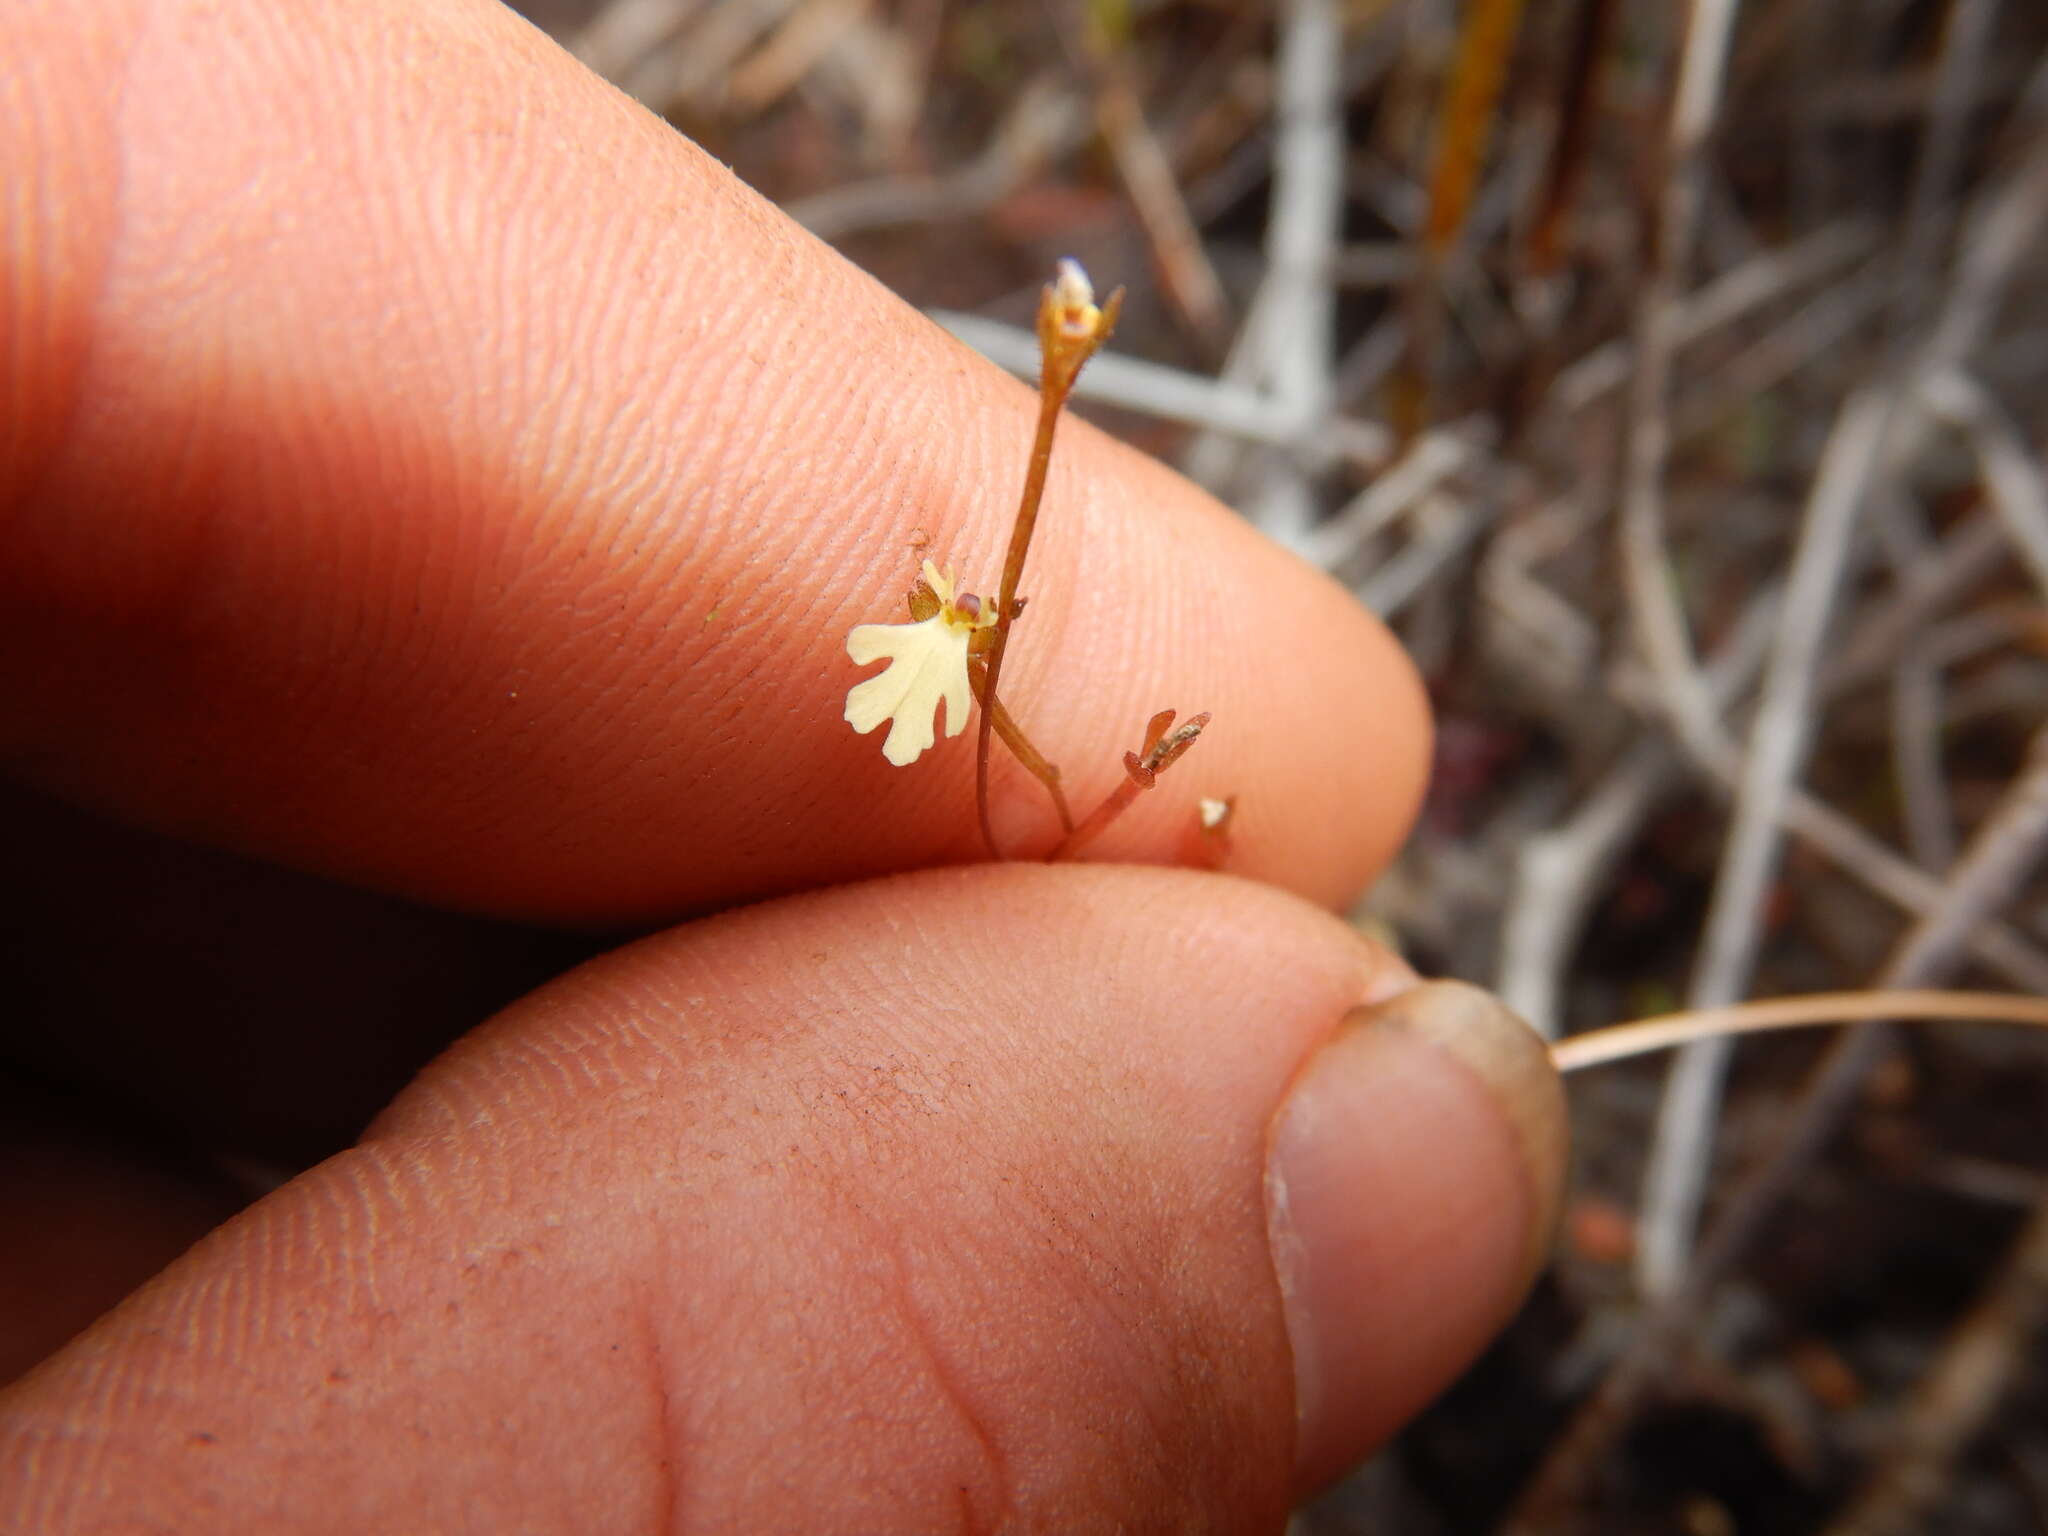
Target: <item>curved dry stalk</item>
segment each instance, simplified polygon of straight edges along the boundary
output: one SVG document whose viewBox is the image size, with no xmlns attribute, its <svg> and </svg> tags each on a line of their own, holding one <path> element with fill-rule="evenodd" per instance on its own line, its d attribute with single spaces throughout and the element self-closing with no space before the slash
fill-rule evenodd
<svg viewBox="0 0 2048 1536">
<path fill-rule="evenodd" d="M 1113 332 L 1124 291 L 1117 288 L 1098 309 L 1085 276 L 1075 264 L 1063 262 L 1058 279 L 1044 288 L 1036 321 L 1042 356 L 1039 414 L 1031 456 L 1002 571 L 992 641 L 985 660 L 985 677 L 978 695 L 991 707 L 999 701 L 999 683 L 1011 626 L 1022 606 L 1017 590 L 1035 528 L 1048 473 L 1057 421 L 1081 369 Z M 976 801 L 979 824 L 991 859 L 1002 859 L 989 812 L 990 746 L 995 724 L 995 707 L 982 708 L 977 731 Z"/>
<path fill-rule="evenodd" d="M 1907 1018 L 2013 1023 L 2048 1028 L 2048 1000 L 2009 994 L 1932 989 L 1881 989 L 1791 996 L 1716 1008 L 1684 1011 L 1602 1028 L 1570 1037 L 1551 1046 L 1551 1059 L 1562 1074 L 1703 1040 L 1816 1025 Z"/>
</svg>

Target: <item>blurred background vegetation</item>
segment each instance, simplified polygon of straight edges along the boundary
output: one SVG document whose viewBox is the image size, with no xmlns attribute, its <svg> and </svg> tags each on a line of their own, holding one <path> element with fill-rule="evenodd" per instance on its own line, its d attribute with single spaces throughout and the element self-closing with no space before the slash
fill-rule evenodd
<svg viewBox="0 0 2048 1536">
<path fill-rule="evenodd" d="M 1183 470 L 1346 584 L 1396 628 L 1424 668 L 1441 718 L 1435 790 L 1409 850 L 1360 914 L 1422 967 L 1492 985 L 1549 1034 L 1680 1006 L 1883 983 L 2048 991 L 2048 607 L 2048 245 L 2048 7 L 2035 0 L 1270 0 L 1036 0 L 527 0 L 530 17 L 846 255 L 1009 368 L 1036 365 L 1024 331 L 1040 281 L 1062 254 L 1131 291 L 1118 339 L 1085 379 L 1082 412 Z M 1992 1030 L 1943 1027 L 1776 1040 L 1601 1071 L 1573 1085 L 1578 1180 L 1554 1266 L 1510 1337 L 1399 1444 L 1298 1520 L 1302 1531 L 2048 1531 L 2048 1045 Z"/>
</svg>

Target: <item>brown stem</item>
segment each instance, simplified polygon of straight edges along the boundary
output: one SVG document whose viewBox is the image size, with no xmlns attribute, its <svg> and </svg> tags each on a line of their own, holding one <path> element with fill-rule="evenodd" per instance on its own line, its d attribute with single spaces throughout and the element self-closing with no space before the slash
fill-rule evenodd
<svg viewBox="0 0 2048 1536">
<path fill-rule="evenodd" d="M 1003 857 L 994 835 L 989 806 L 990 744 L 999 705 L 998 685 L 1010 630 L 1018 610 L 1017 589 L 1031 542 L 1047 478 L 1057 420 L 1083 364 L 1111 335 L 1123 295 L 1118 288 L 1097 311 L 1091 307 L 1086 312 L 1093 322 L 1084 332 L 1062 329 L 1067 313 L 1056 300 L 1054 287 L 1048 286 L 1042 295 L 1037 324 L 1041 348 L 1040 410 L 1025 482 L 1013 524 L 997 600 L 997 620 L 986 662 L 986 679 L 980 695 L 993 706 L 981 710 L 977 733 L 976 793 L 978 821 L 991 859 Z M 1070 820 L 1061 805 L 1063 827 Z"/>
<path fill-rule="evenodd" d="M 1058 415 L 1065 401 L 1065 392 L 1050 374 L 1041 388 L 1040 413 L 1027 475 L 1011 534 L 999 591 L 996 626 L 986 664 L 985 698 L 994 700 L 1014 613 L 1016 591 L 1033 534 L 1047 476 Z M 977 811 L 984 840 L 992 859 L 1002 858 L 993 830 L 989 808 L 990 741 L 994 710 L 982 710 L 977 737 Z"/>
<path fill-rule="evenodd" d="M 1062 787 L 1060 770 L 1038 751 L 1004 705 L 988 692 L 987 662 L 976 658 L 969 663 L 970 683 L 985 720 L 991 720 L 995 733 L 1021 764 L 1044 784 L 1052 799 L 1064 833 L 1072 833 L 1075 825 Z"/>
<path fill-rule="evenodd" d="M 1134 776 L 1127 776 L 1089 815 L 1061 841 L 1047 857 L 1047 862 L 1058 862 L 1070 859 L 1084 846 L 1104 830 L 1133 803 L 1139 794 L 1156 783 L 1156 775 L 1142 780 Z M 1126 753 L 1127 771 L 1137 760 L 1135 754 Z"/>
</svg>

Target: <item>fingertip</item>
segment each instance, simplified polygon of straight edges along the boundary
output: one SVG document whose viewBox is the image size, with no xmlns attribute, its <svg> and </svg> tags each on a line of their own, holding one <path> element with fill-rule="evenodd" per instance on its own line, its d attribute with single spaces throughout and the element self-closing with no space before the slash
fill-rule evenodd
<svg viewBox="0 0 2048 1536">
<path fill-rule="evenodd" d="M 1268 1165 L 1268 1215 L 1294 1365 L 1299 1421 L 1297 1488 L 1310 1492 L 1362 1457 L 1446 1385 L 1512 1315 L 1546 1257 L 1561 1197 L 1567 1129 L 1560 1081 L 1534 1031 L 1478 987 L 1433 981 L 1353 1013 L 1304 1068 L 1275 1120 Z"/>
</svg>

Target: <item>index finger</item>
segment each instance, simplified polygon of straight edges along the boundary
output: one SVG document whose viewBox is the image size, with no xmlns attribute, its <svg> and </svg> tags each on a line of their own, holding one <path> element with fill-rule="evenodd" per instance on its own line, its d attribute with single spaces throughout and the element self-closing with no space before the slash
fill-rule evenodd
<svg viewBox="0 0 2048 1536">
<path fill-rule="evenodd" d="M 899 770 L 841 721 L 853 625 L 895 619 L 922 553 L 992 590 L 1032 428 L 1032 398 L 792 225 L 700 152 L 483 0 L 293 8 L 148 0 L 90 8 L 33 0 L 0 18 L 0 50 L 21 60 L 0 140 L 23 181 L 0 255 L 0 418 L 16 423 L 0 460 L 0 759 L 46 786 L 158 826 L 458 907 L 581 922 L 643 917 L 980 854 L 966 739 Z M 1157 708 L 1212 711 L 1211 732 L 1096 849 L 1099 857 L 1172 858 L 1197 794 L 1240 794 L 1232 868 L 1329 902 L 1350 893 L 1388 856 L 1419 796 L 1427 724 L 1415 679 L 1391 639 L 1344 594 L 1158 465 L 1073 422 L 1063 426 L 1003 695 L 1087 806 L 1121 777 L 1120 758 Z M 1043 850 L 1054 831 L 1035 783 L 998 762 L 995 809 L 1012 843 Z"/>
</svg>

